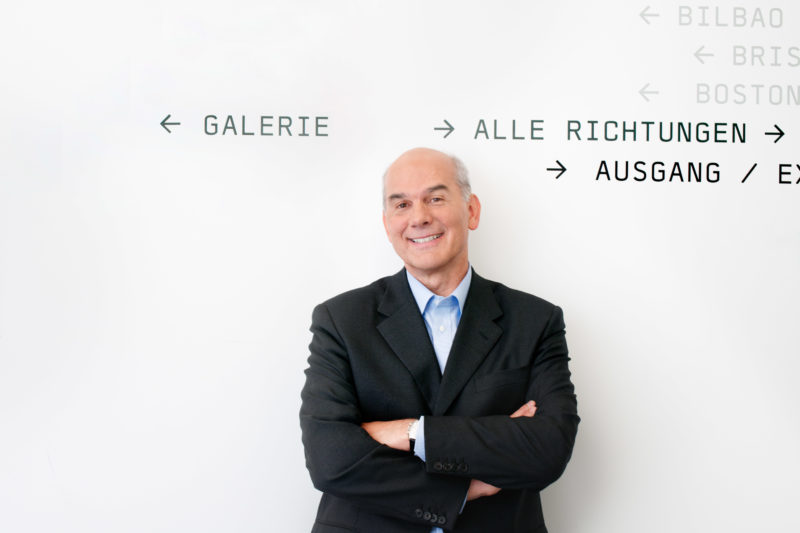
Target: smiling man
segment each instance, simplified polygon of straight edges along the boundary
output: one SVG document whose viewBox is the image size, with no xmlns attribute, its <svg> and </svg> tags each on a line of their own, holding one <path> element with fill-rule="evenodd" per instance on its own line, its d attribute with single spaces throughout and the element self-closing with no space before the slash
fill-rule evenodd
<svg viewBox="0 0 800 533">
<path fill-rule="evenodd" d="M 468 233 L 478 227 L 482 205 L 471 191 L 466 170 L 460 160 L 431 149 L 417 148 L 402 154 L 384 174 L 383 223 L 392 246 L 405 265 L 399 273 L 335 297 L 316 307 L 312 316 L 312 339 L 300 414 L 307 466 L 314 484 L 323 493 L 313 531 L 323 533 L 350 531 L 374 533 L 449 531 L 464 532 L 546 532 L 538 492 L 561 475 L 571 455 L 579 420 L 570 372 L 561 310 L 548 302 L 480 277 L 469 265 Z"/>
</svg>

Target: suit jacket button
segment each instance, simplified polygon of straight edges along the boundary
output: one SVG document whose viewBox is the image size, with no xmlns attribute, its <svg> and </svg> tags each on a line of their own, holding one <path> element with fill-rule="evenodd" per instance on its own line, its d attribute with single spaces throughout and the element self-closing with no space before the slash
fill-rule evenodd
<svg viewBox="0 0 800 533">
<path fill-rule="evenodd" d="M 437 522 L 439 525 L 443 525 L 446 523 L 446 519 L 444 515 L 439 515 L 438 518 Z"/>
<path fill-rule="evenodd" d="M 431 517 L 431 513 L 427 511 L 425 511 L 423 515 L 423 519 L 427 521 L 429 521 Z"/>
<path fill-rule="evenodd" d="M 421 518 L 423 517 L 423 513 L 422 509 L 418 508 L 415 511 L 415 515 L 417 518 Z"/>
<path fill-rule="evenodd" d="M 434 465 L 434 470 L 439 471 L 441 471 L 443 467 L 443 465 L 440 461 L 436 461 Z"/>
<path fill-rule="evenodd" d="M 438 519 L 438 515 L 434 513 L 432 513 L 430 521 L 435 524 L 437 523 Z"/>
<path fill-rule="evenodd" d="M 445 471 L 449 472 L 453 470 L 454 466 L 452 463 L 447 463 L 444 468 L 445 470 Z"/>
</svg>

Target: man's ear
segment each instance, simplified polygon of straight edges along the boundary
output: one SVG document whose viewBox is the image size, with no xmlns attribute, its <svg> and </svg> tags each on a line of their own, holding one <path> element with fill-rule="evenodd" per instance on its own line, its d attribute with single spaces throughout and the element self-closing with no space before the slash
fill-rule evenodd
<svg viewBox="0 0 800 533">
<path fill-rule="evenodd" d="M 389 233 L 385 210 L 383 210 L 382 213 L 382 222 L 386 233 L 388 238 Z"/>
<path fill-rule="evenodd" d="M 468 223 L 468 227 L 470 230 L 474 230 L 478 228 L 480 217 L 481 209 L 481 205 L 479 200 L 476 195 L 472 194 L 469 199 L 468 204 L 468 210 L 469 216 Z"/>
</svg>

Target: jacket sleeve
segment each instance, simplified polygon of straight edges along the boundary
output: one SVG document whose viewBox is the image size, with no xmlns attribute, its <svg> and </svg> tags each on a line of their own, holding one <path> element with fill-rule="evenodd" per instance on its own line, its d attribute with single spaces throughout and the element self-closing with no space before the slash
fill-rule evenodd
<svg viewBox="0 0 800 533">
<path fill-rule="evenodd" d="M 569 360 L 561 309 L 555 306 L 531 356 L 532 364 L 527 387 L 527 399 L 536 401 L 537 411 L 533 417 L 486 416 L 480 417 L 452 416 L 425 417 L 426 468 L 431 472 L 443 472 L 452 476 L 475 478 L 504 489 L 521 489 L 526 488 L 540 490 L 554 481 L 562 474 L 571 456 L 579 422 L 576 399 L 568 365 Z"/>
<path fill-rule="evenodd" d="M 316 307 L 312 316 L 310 353 L 305 383 L 301 395 L 300 423 L 307 467 L 314 485 L 318 490 L 353 502 L 375 513 L 393 516 L 415 523 L 450 529 L 454 525 L 464 500 L 470 480 L 426 471 L 425 464 L 411 453 L 396 450 L 375 441 L 360 426 L 362 420 L 346 347 L 327 307 L 323 304 Z"/>
</svg>

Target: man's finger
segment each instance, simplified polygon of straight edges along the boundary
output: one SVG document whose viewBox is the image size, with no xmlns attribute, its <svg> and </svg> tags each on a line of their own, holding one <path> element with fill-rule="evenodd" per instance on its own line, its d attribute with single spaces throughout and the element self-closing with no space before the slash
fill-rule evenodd
<svg viewBox="0 0 800 533">
<path fill-rule="evenodd" d="M 487 496 L 491 496 L 498 493 L 501 489 L 476 479 L 472 479 L 469 486 L 467 496 L 467 501 L 471 501 L 475 499 Z"/>
<path fill-rule="evenodd" d="M 524 416 L 531 417 L 535 414 L 536 410 L 536 406 L 535 402 L 531 400 L 532 401 L 527 402 L 509 416 L 512 418 L 515 418 Z"/>
</svg>

